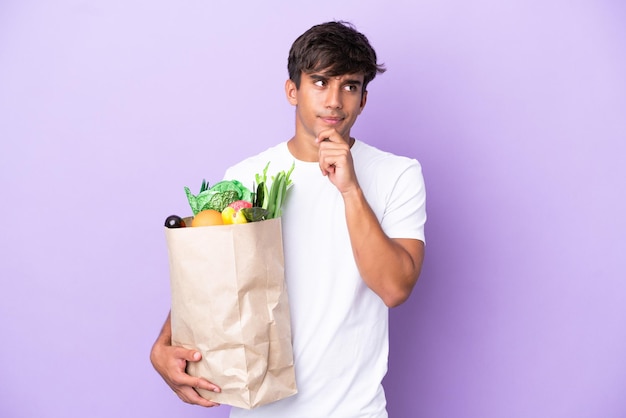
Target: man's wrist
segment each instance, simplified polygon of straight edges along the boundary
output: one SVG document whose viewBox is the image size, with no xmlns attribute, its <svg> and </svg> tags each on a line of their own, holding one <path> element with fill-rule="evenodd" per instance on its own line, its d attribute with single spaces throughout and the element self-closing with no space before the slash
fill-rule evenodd
<svg viewBox="0 0 626 418">
<path fill-rule="evenodd" d="M 344 204 L 347 210 L 359 210 L 368 205 L 362 190 L 358 185 L 342 193 Z"/>
</svg>

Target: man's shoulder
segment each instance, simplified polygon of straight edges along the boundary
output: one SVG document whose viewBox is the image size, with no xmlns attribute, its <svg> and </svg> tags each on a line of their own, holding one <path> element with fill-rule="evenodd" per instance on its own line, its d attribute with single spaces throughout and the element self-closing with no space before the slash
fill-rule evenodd
<svg viewBox="0 0 626 418">
<path fill-rule="evenodd" d="M 355 156 L 355 164 L 360 166 L 364 169 L 370 170 L 375 169 L 380 169 L 398 171 L 403 171 L 410 167 L 414 167 L 421 168 L 420 163 L 414 158 L 402 155 L 395 154 L 391 152 L 382 150 L 374 146 L 361 141 L 356 141 L 353 153 Z"/>
</svg>

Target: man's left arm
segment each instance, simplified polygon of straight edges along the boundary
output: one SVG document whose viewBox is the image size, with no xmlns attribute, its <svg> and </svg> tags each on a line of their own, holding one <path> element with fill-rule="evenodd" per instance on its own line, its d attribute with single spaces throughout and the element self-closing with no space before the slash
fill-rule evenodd
<svg viewBox="0 0 626 418">
<path fill-rule="evenodd" d="M 358 184 L 350 151 L 350 145 L 333 130 L 321 132 L 318 138 L 320 170 L 338 189 L 344 199 L 347 224 L 354 257 L 361 276 L 370 289 L 380 296 L 386 305 L 390 307 L 398 306 L 409 297 L 421 271 L 424 255 L 424 242 L 417 239 L 392 239 L 387 236 Z"/>
<path fill-rule="evenodd" d="M 345 205 L 347 224 L 355 260 L 361 276 L 370 289 L 380 296 L 384 303 L 389 307 L 398 306 L 408 299 L 419 277 L 424 257 L 424 243 L 418 239 L 390 238 L 385 234 L 378 220 L 365 198 L 361 189 L 357 188 L 343 194 Z"/>
</svg>

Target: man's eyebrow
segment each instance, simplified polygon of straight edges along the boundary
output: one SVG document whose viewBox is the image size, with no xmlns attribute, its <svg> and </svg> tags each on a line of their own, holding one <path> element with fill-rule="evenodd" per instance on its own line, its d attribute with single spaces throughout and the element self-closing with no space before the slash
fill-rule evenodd
<svg viewBox="0 0 626 418">
<path fill-rule="evenodd" d="M 315 73 L 313 74 L 309 74 L 310 78 L 316 81 L 320 80 L 323 81 L 328 80 L 334 76 L 330 76 L 319 74 L 320 73 Z M 346 79 L 345 81 L 344 79 L 342 84 L 348 84 L 361 86 L 363 83 L 363 81 L 358 79 Z"/>
<path fill-rule="evenodd" d="M 363 84 L 364 83 L 360 80 L 356 79 L 348 79 L 344 81 L 344 84 L 348 84 L 359 85 L 359 86 Z"/>
</svg>

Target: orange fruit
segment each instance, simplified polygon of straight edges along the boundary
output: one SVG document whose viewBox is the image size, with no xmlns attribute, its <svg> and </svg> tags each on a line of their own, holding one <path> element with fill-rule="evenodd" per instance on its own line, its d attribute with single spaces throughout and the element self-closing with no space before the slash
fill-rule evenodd
<svg viewBox="0 0 626 418">
<path fill-rule="evenodd" d="M 202 226 L 223 225 L 222 215 L 221 212 L 212 209 L 208 209 L 202 211 L 195 215 L 190 226 L 195 227 Z"/>
</svg>

